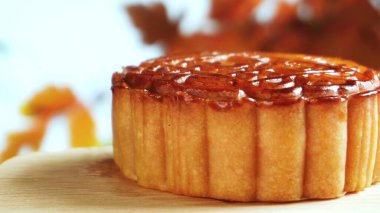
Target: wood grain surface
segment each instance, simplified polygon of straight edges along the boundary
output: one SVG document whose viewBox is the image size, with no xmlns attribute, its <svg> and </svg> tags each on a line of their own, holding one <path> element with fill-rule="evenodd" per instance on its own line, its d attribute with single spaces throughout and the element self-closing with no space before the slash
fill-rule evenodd
<svg viewBox="0 0 380 213">
<path fill-rule="evenodd" d="M 0 212 L 90 212 L 184 212 L 258 212 L 365 212 L 380 212 L 380 188 L 379 184 L 371 187 L 363 192 L 348 195 L 339 199 L 320 201 L 308 201 L 289 203 L 243 203 L 227 202 L 210 199 L 195 198 L 171 194 L 142 188 L 122 176 L 112 158 L 112 150 L 109 146 L 104 148 L 78 149 L 54 154 L 38 153 L 14 158 L 0 165 Z"/>
</svg>

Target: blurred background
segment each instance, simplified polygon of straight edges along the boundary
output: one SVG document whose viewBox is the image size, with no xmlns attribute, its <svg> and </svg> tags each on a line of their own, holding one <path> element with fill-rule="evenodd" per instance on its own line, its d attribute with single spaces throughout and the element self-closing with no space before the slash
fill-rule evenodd
<svg viewBox="0 0 380 213">
<path fill-rule="evenodd" d="M 44 89 L 48 84 L 60 87 L 69 87 L 77 97 L 90 111 L 96 124 L 96 134 L 101 144 L 110 144 L 112 140 L 111 115 L 111 74 L 126 65 L 136 65 L 144 60 L 162 55 L 164 51 L 159 44 L 148 45 L 144 44 L 139 31 L 133 24 L 125 6 L 138 4 L 149 5 L 158 1 L 98 0 L 32 0 L 0 0 L 0 147 L 0 151 L 5 148 L 7 136 L 10 132 L 23 130 L 35 125 L 32 118 L 23 116 L 20 112 L 21 106 L 37 92 Z M 185 14 L 191 13 L 184 21 L 188 32 L 197 30 L 201 23 L 202 18 L 206 18 L 209 2 L 200 0 L 189 0 L 187 1 L 160 1 L 168 6 L 170 18 L 174 20 Z M 66 115 L 62 113 L 55 116 L 50 120 L 40 148 L 44 151 L 59 151 L 70 147 L 69 130 Z M 29 146 L 23 146 L 22 152 L 28 152 Z"/>
<path fill-rule="evenodd" d="M 67 149 L 73 144 L 70 137 L 71 113 L 80 104 L 86 108 L 94 122 L 96 143 L 89 145 L 106 145 L 112 143 L 111 111 L 111 74 L 126 65 L 137 65 L 144 60 L 166 54 L 206 50 L 235 51 L 272 51 L 305 53 L 347 58 L 377 69 L 380 68 L 380 0 L 240 0 L 203 0 L 159 1 L 147 0 L 143 1 L 121 0 L 0 0 L 0 151 L 6 149 L 11 133 L 25 131 L 22 139 L 17 139 L 23 153 L 29 152 L 30 147 L 51 152 Z M 57 111 L 53 102 L 45 103 L 48 99 L 56 102 L 65 99 L 59 95 L 40 95 L 39 101 L 27 104 L 28 112 L 20 112 L 22 106 L 49 85 L 70 90 L 75 98 L 64 104 Z M 41 142 L 41 146 L 34 146 L 26 142 L 33 128 L 42 120 L 46 121 L 40 134 L 34 138 L 36 144 Z M 34 111 L 30 109 L 43 102 L 53 108 L 40 108 Z M 88 128 L 79 128 L 79 134 L 87 134 Z"/>
</svg>

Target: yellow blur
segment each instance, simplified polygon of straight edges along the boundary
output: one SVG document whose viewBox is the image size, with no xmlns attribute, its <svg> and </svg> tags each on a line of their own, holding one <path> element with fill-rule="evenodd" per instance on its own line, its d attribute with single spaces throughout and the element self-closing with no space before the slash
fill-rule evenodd
<svg viewBox="0 0 380 213">
<path fill-rule="evenodd" d="M 0 152 L 0 163 L 12 157 L 16 156 L 22 147 L 28 147 L 36 151 L 39 149 L 43 138 L 46 132 L 47 127 L 51 119 L 58 115 L 64 114 L 68 119 L 68 123 L 70 132 L 71 146 L 74 147 L 87 147 L 99 145 L 95 132 L 95 123 L 89 111 L 83 104 L 79 102 L 72 91 L 68 88 L 60 88 L 53 86 L 49 86 L 36 94 L 22 106 L 21 110 L 22 114 L 31 118 L 31 124 L 26 130 L 8 133 L 5 149 Z"/>
</svg>

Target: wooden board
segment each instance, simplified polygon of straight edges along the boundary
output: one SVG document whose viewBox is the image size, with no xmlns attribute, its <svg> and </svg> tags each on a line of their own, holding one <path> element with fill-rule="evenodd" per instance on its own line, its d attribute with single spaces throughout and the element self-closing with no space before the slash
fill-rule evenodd
<svg viewBox="0 0 380 213">
<path fill-rule="evenodd" d="M 40 212 L 54 212 L 58 211 L 77 212 L 83 212 L 94 211 L 103 212 L 112 210 L 112 212 L 203 212 L 208 211 L 225 212 L 233 210 L 235 212 L 315 212 L 380 212 L 380 188 L 379 184 L 371 187 L 363 192 L 349 195 L 339 199 L 323 201 L 308 201 L 278 204 L 270 203 L 240 203 L 226 202 L 210 199 L 195 198 L 183 196 L 141 188 L 133 182 L 126 179 L 122 176 L 112 159 L 112 151 L 110 147 L 103 148 L 79 149 L 61 153 L 50 154 L 40 153 L 14 158 L 0 165 L 0 212 L 16 211 L 29 212 L 35 211 Z"/>
</svg>

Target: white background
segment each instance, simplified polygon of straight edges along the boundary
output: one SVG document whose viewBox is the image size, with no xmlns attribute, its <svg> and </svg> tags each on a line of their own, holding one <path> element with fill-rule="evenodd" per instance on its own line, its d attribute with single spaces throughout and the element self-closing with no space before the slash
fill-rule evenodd
<svg viewBox="0 0 380 213">
<path fill-rule="evenodd" d="M 139 33 L 132 25 L 124 10 L 125 4 L 136 3 L 149 3 L 153 1 L 91 0 L 0 0 L 0 150 L 3 146 L 7 132 L 26 128 L 28 119 L 20 115 L 19 108 L 32 94 L 50 84 L 71 87 L 83 102 L 90 107 L 96 121 L 98 138 L 104 143 L 112 143 L 111 120 L 111 74 L 125 65 L 136 65 L 143 60 L 163 54 L 159 45 L 147 46 L 142 43 Z M 170 17 L 174 19 L 184 13 L 184 18 L 180 29 L 187 33 L 191 33 L 199 29 L 206 18 L 210 1 L 196 0 L 165 2 L 169 7 Z M 68 148 L 68 132 L 64 117 L 57 117 L 50 125 L 42 147 L 43 151 L 56 151 Z"/>
</svg>

